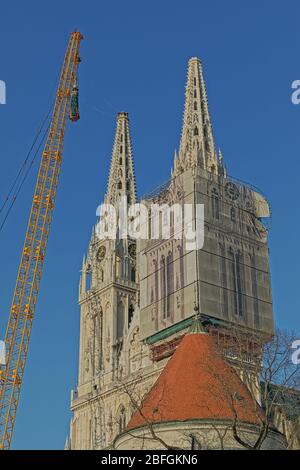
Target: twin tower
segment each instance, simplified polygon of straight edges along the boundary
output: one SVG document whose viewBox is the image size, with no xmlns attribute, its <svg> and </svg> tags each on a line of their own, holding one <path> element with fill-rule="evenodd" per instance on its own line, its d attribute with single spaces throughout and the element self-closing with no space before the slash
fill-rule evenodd
<svg viewBox="0 0 300 470">
<path fill-rule="evenodd" d="M 128 390 L 129 386 L 134 388 L 134 393 L 141 399 L 154 383 L 189 327 L 197 310 L 208 330 L 214 333 L 230 331 L 233 326 L 258 333 L 271 333 L 273 329 L 272 302 L 266 229 L 262 219 L 270 216 L 268 202 L 259 192 L 229 176 L 220 151 L 216 151 L 213 135 L 202 65 L 198 58 L 190 58 L 188 65 L 183 124 L 179 150 L 175 153 L 174 164 L 169 182 L 139 202 L 150 208 L 154 204 L 165 207 L 176 204 L 183 209 L 188 203 L 192 208 L 190 221 L 193 227 L 197 224 L 196 204 L 204 204 L 204 246 L 200 249 L 188 249 L 184 237 L 180 237 L 173 212 L 165 219 L 164 212 L 159 216 L 160 232 L 165 222 L 170 224 L 170 237 L 150 239 L 99 239 L 94 229 L 82 267 L 79 291 L 80 317 L 80 344 L 78 385 L 71 398 L 72 419 L 68 447 L 74 449 L 108 449 L 114 440 L 125 428 L 132 414 L 132 405 Z M 138 202 L 137 197 L 128 113 L 118 113 L 109 178 L 105 202 L 117 207 L 120 199 L 126 197 L 129 206 Z M 151 214 L 148 221 L 150 235 L 153 228 Z"/>
</svg>

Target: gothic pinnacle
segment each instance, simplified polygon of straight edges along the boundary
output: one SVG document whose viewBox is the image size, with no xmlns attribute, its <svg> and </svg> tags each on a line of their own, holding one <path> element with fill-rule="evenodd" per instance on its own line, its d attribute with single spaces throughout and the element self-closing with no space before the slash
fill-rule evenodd
<svg viewBox="0 0 300 470">
<path fill-rule="evenodd" d="M 185 102 L 183 123 L 178 160 L 176 166 L 179 172 L 190 167 L 199 166 L 213 172 L 217 172 L 218 168 L 211 123 L 209 114 L 205 83 L 201 61 L 194 57 L 189 60 L 185 96 Z"/>
<path fill-rule="evenodd" d="M 108 187 L 105 199 L 106 203 L 115 204 L 121 196 L 126 196 L 127 198 L 128 204 L 134 204 L 136 201 L 136 188 L 132 150 L 131 144 L 129 122 L 128 113 L 124 112 L 120 112 L 117 116 L 117 120 L 114 143 L 113 147 L 109 178 Z"/>
</svg>

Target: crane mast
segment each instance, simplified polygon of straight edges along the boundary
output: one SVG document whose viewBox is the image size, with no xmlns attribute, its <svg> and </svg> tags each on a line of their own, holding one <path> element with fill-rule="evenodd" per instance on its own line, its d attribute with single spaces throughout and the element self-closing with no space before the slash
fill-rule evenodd
<svg viewBox="0 0 300 470">
<path fill-rule="evenodd" d="M 77 71 L 80 60 L 79 55 L 80 42 L 84 37 L 76 31 L 71 34 L 62 67 L 50 126 L 44 149 L 42 154 L 27 229 L 14 292 L 5 336 L 6 358 L 6 364 L 0 368 L 0 449 L 9 449 L 11 441 L 19 399 L 31 332 L 46 250 L 62 160 L 65 130 L 71 104 L 72 90 L 77 87 Z"/>
</svg>

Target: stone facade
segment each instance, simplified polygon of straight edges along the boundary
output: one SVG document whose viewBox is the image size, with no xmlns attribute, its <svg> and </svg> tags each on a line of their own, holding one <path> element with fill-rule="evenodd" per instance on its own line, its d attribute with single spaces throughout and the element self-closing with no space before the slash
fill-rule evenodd
<svg viewBox="0 0 300 470">
<path fill-rule="evenodd" d="M 244 450 L 244 446 L 241 446 L 233 436 L 231 423 L 217 423 L 213 421 L 194 420 L 192 421 L 163 423 L 154 427 L 155 435 L 165 443 L 172 443 L 173 446 L 179 449 L 190 450 Z M 114 443 L 114 447 L 118 450 L 140 450 L 165 449 L 164 445 L 158 441 L 151 440 L 151 435 L 148 426 L 123 433 L 117 437 Z M 287 447 L 283 435 L 274 431 L 270 431 L 262 446 L 262 450 L 283 450 Z M 258 436 L 257 430 L 254 426 L 243 424 L 239 429 L 239 433 L 242 438 L 253 445 Z"/>
<path fill-rule="evenodd" d="M 272 303 L 266 228 L 261 221 L 271 213 L 266 199 L 255 189 L 228 176 L 221 153 L 215 149 L 201 62 L 195 58 L 189 60 L 182 135 L 178 155 L 176 151 L 170 181 L 157 191 L 141 199 L 148 208 L 153 204 L 176 204 L 181 208 L 191 203 L 190 225 L 195 228 L 197 222 L 196 204 L 204 204 L 205 241 L 202 250 L 191 250 L 179 235 L 183 228 L 177 225 L 173 214 L 161 214 L 159 231 L 163 232 L 164 224 L 170 225 L 170 237 L 136 241 L 132 239 L 100 240 L 93 231 L 86 256 L 83 261 L 79 292 L 80 316 L 80 345 L 78 387 L 72 392 L 71 407 L 73 414 L 70 432 L 70 449 L 107 449 L 124 429 L 131 416 L 131 403 L 127 387 L 133 387 L 136 395 L 142 398 L 155 381 L 190 324 L 195 303 L 208 325 L 216 328 L 234 325 L 264 333 L 273 333 Z M 121 197 L 126 197 L 128 204 L 136 203 L 136 187 L 128 114 L 119 112 L 107 191 L 104 202 L 117 206 Z M 148 220 L 150 236 L 153 229 L 152 217 Z M 119 448 L 126 448 L 123 439 Z"/>
</svg>

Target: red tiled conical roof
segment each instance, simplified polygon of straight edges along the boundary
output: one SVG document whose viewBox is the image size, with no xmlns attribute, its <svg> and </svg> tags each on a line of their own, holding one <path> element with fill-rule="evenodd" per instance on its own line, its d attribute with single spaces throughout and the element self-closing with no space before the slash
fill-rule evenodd
<svg viewBox="0 0 300 470">
<path fill-rule="evenodd" d="M 193 332 L 186 334 L 154 385 L 143 401 L 141 408 L 135 412 L 128 424 L 127 430 L 144 425 L 148 422 L 154 423 L 172 421 L 183 421 L 197 419 L 232 420 L 236 411 L 239 421 L 258 424 L 258 414 L 263 412 L 256 409 L 250 393 L 235 371 L 219 354 L 211 336 L 194 328 Z"/>
</svg>

